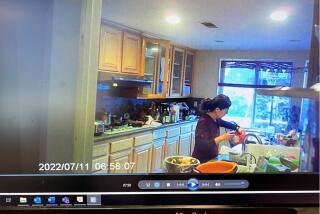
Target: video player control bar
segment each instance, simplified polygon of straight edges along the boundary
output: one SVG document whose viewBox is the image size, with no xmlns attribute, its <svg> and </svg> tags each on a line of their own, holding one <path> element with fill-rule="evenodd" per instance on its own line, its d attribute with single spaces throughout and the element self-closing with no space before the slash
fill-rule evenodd
<svg viewBox="0 0 320 214">
<path fill-rule="evenodd" d="M 149 190 L 154 190 L 159 189 L 163 190 L 180 189 L 187 189 L 191 190 L 204 189 L 244 189 L 248 187 L 250 183 L 246 180 L 198 180 L 194 178 L 192 178 L 188 180 L 143 180 L 139 181 L 138 186 L 140 189 Z"/>
</svg>

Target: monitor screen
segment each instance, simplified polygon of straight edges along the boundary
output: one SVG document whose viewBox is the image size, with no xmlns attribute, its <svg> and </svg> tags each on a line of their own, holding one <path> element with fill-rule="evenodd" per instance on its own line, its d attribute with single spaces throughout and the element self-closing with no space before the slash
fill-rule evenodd
<svg viewBox="0 0 320 214">
<path fill-rule="evenodd" d="M 174 1 L 116 0 L 74 1 L 60 0 L 1 0 L 0 5 L 0 186 L 1 207 L 79 207 L 133 205 L 233 205 L 293 205 L 318 205 L 319 195 L 319 0 L 286 1 L 278 0 L 265 1 L 197 0 Z"/>
</svg>

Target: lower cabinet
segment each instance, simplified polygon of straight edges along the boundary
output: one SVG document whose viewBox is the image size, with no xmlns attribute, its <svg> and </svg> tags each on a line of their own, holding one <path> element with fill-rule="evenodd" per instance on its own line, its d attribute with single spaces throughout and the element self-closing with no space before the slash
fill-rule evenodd
<svg viewBox="0 0 320 214">
<path fill-rule="evenodd" d="M 151 172 L 155 173 L 159 173 L 162 172 L 162 164 L 165 157 L 165 138 L 160 138 L 162 139 L 158 139 L 153 142 L 152 153 L 152 167 Z"/>
<path fill-rule="evenodd" d="M 136 146 L 133 150 L 133 160 L 132 162 L 134 163 L 133 168 L 133 173 L 149 173 L 151 170 L 152 151 L 152 150 L 152 143 L 149 144 L 137 147 Z"/>
<path fill-rule="evenodd" d="M 92 161 L 92 169 L 93 173 L 121 173 L 125 174 L 130 173 L 161 173 L 163 161 L 165 157 L 178 155 L 191 156 L 192 154 L 195 143 L 195 124 L 187 124 L 183 125 L 180 125 L 157 129 L 153 131 L 148 131 L 135 135 L 131 135 L 124 139 L 118 138 L 111 141 L 106 140 L 102 142 L 98 142 L 93 146 Z"/>
<path fill-rule="evenodd" d="M 192 132 L 191 135 L 190 152 L 190 155 L 191 157 L 194 149 L 195 143 L 195 132 Z"/>
<path fill-rule="evenodd" d="M 175 136 L 177 137 L 168 138 L 166 141 L 166 150 L 165 157 L 169 156 L 173 156 L 178 154 L 178 150 L 179 136 Z"/>
<path fill-rule="evenodd" d="M 109 169 L 109 173 L 132 173 L 132 166 L 131 168 L 129 164 L 132 162 L 132 149 L 128 149 L 120 152 L 112 153 L 111 153 L 108 167 Z"/>
<path fill-rule="evenodd" d="M 179 155 L 190 156 L 190 152 L 191 148 L 190 150 L 191 140 L 191 133 L 186 133 L 188 134 L 184 134 L 180 136 L 180 139 L 178 149 L 178 153 Z"/>
</svg>

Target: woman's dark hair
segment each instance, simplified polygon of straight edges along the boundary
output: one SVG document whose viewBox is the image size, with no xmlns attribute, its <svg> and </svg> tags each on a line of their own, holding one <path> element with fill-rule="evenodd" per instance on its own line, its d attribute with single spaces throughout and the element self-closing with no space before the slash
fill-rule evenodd
<svg viewBox="0 0 320 214">
<path fill-rule="evenodd" d="M 212 99 L 208 98 L 202 100 L 200 104 L 200 111 L 204 113 L 211 112 L 215 110 L 216 108 L 223 109 L 229 108 L 231 105 L 231 101 L 229 97 L 225 95 L 221 94 Z"/>
</svg>

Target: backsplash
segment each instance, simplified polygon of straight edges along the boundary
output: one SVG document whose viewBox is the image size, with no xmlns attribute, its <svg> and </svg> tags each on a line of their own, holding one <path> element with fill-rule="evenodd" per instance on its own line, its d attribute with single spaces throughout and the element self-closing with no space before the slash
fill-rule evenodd
<svg viewBox="0 0 320 214">
<path fill-rule="evenodd" d="M 115 115 L 122 115 L 125 113 L 129 113 L 132 119 L 138 119 L 140 112 L 144 111 L 144 112 L 148 114 L 149 109 L 151 105 L 151 102 L 155 102 L 157 104 L 163 103 L 180 102 L 185 102 L 190 106 L 188 107 L 193 107 L 193 102 L 190 100 L 193 98 L 179 98 L 157 99 L 140 99 L 121 97 L 115 96 L 111 94 L 110 90 L 99 90 L 98 88 L 97 93 L 96 108 L 96 112 L 110 112 Z"/>
</svg>

